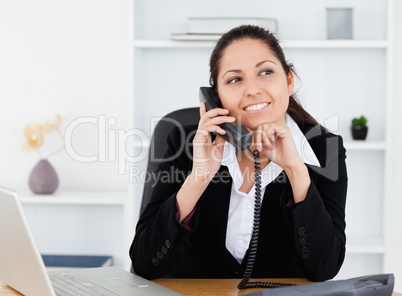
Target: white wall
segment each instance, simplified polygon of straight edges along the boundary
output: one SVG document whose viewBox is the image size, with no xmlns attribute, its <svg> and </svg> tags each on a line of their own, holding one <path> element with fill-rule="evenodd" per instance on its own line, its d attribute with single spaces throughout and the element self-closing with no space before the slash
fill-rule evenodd
<svg viewBox="0 0 402 296">
<path fill-rule="evenodd" d="M 130 92 L 129 41 L 127 0 L 84 0 L 55 1 L 49 0 L 6 0 L 0 2 L 0 101 L 0 184 L 17 190 L 24 189 L 29 190 L 27 184 L 30 172 L 39 158 L 38 153 L 22 151 L 21 146 L 24 141 L 23 128 L 27 124 L 52 120 L 58 112 L 67 117 L 62 127 L 63 131 L 71 121 L 84 116 L 97 117 L 103 115 L 116 118 L 117 124 L 108 128 L 128 130 L 130 121 L 129 98 Z M 60 180 L 60 190 L 128 190 L 128 176 L 119 175 L 116 162 L 101 161 L 93 163 L 82 163 L 73 159 L 63 152 L 49 159 L 58 172 Z M 98 137 L 97 126 L 93 124 L 83 124 L 76 128 L 72 136 L 74 150 L 82 155 L 89 156 L 98 153 Z M 43 146 L 46 151 L 61 143 L 54 133 Z"/>
<path fill-rule="evenodd" d="M 394 263 L 392 269 L 387 272 L 394 272 L 396 278 L 395 287 L 395 291 L 402 292 L 402 232 L 401 228 L 402 222 L 402 155 L 402 122 L 400 118 L 402 109 L 402 90 L 400 86 L 402 81 L 402 18 L 402 0 L 396 0 L 395 3 L 396 8 L 394 13 L 395 25 L 395 30 L 394 34 L 395 40 L 395 47 L 394 51 L 395 57 L 394 74 L 395 72 L 394 87 L 394 93 L 395 97 L 394 102 L 394 112 L 393 116 L 394 120 L 393 129 L 393 139 L 392 181 L 392 191 L 394 204 L 392 206 L 393 212 L 389 214 L 393 217 L 391 225 L 393 234 L 391 244 L 392 246 L 391 259 Z"/>
</svg>

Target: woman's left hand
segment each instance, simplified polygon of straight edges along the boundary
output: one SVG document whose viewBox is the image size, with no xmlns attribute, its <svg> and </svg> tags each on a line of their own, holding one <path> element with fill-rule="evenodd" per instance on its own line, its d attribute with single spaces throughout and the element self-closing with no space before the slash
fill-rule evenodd
<svg viewBox="0 0 402 296">
<path fill-rule="evenodd" d="M 280 166 L 285 170 L 291 170 L 294 168 L 303 164 L 303 162 L 297 150 L 290 130 L 286 123 L 263 123 L 254 131 L 253 138 L 254 147 L 271 160 Z"/>
</svg>

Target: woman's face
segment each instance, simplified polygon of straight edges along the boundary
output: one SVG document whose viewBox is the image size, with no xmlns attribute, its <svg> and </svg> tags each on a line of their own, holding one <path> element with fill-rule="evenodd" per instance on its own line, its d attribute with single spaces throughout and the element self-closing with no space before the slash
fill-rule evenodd
<svg viewBox="0 0 402 296">
<path fill-rule="evenodd" d="M 288 76 L 284 71 L 280 62 L 271 51 L 268 46 L 259 40 L 249 39 L 235 41 L 224 50 L 220 65 L 217 82 L 218 84 L 218 93 L 224 108 L 228 109 L 231 115 L 236 117 L 237 123 L 245 125 L 250 130 L 255 130 L 260 124 L 273 122 L 284 121 L 289 102 L 289 97 L 292 93 L 294 85 L 293 75 L 290 71 Z"/>
</svg>

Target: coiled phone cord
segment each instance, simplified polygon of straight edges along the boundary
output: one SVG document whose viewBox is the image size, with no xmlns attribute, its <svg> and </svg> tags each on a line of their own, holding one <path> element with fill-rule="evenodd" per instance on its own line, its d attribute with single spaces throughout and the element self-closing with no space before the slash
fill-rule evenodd
<svg viewBox="0 0 402 296">
<path fill-rule="evenodd" d="M 255 195 L 254 216 L 252 236 L 251 238 L 249 255 L 246 267 L 243 278 L 238 285 L 238 289 L 255 288 L 274 288 L 292 286 L 297 284 L 286 283 L 272 282 L 260 282 L 262 281 L 249 282 L 253 269 L 257 250 L 259 230 L 260 221 L 261 201 L 261 164 L 259 151 L 257 150 L 252 151 L 249 147 L 248 149 L 252 154 L 254 159 L 255 177 Z"/>
</svg>

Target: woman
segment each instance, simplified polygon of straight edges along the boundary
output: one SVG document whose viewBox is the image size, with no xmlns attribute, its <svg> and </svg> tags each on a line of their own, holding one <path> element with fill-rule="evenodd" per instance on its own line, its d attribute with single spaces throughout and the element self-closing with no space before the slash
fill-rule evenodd
<svg viewBox="0 0 402 296">
<path fill-rule="evenodd" d="M 247 262 L 253 225 L 253 209 L 255 197 L 254 160 L 249 150 L 239 151 L 221 137 L 225 132 L 219 125 L 225 122 L 234 122 L 245 125 L 253 137 L 252 151 L 258 150 L 261 158 L 261 190 L 262 200 L 257 252 L 252 277 L 304 277 L 317 281 L 333 278 L 338 272 L 343 262 L 345 253 L 345 206 L 347 183 L 345 160 L 346 156 L 341 137 L 327 132 L 300 106 L 293 96 L 294 80 L 292 65 L 288 65 L 276 38 L 266 30 L 255 26 L 240 26 L 223 35 L 216 45 L 210 60 L 210 83 L 219 95 L 223 107 L 207 111 L 203 103 L 200 107 L 200 122 L 196 125 L 173 129 L 169 136 L 167 158 L 181 151 L 173 160 L 162 163 L 158 170 L 166 174 L 178 170 L 186 173 L 186 180 L 159 181 L 154 188 L 149 204 L 140 218 L 130 253 L 135 273 L 148 278 L 166 276 L 185 277 L 224 278 L 242 277 Z M 179 150 L 180 137 L 183 130 L 191 147 Z"/>
</svg>

